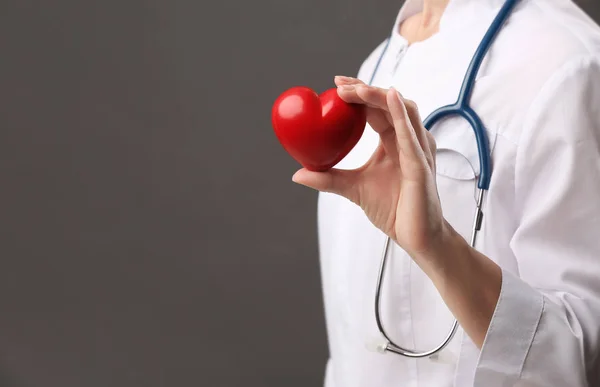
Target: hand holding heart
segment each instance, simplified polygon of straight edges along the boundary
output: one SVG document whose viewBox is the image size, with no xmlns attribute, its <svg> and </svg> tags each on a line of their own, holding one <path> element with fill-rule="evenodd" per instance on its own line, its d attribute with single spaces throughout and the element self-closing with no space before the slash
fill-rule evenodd
<svg viewBox="0 0 600 387">
<path fill-rule="evenodd" d="M 441 242 L 450 231 L 450 227 L 444 219 L 437 191 L 435 176 L 435 155 L 436 149 L 434 137 L 424 128 L 416 106 L 412 101 L 403 99 L 395 89 L 386 90 L 369 86 L 356 79 L 336 76 L 339 97 L 348 103 L 365 105 L 368 124 L 381 136 L 379 146 L 364 166 L 354 170 L 345 170 L 333 169 L 323 172 L 317 172 L 306 169 L 299 170 L 293 177 L 294 182 L 322 191 L 334 193 L 345 197 L 361 207 L 371 222 L 389 236 L 414 258 L 418 255 L 425 255 L 441 246 Z"/>
</svg>

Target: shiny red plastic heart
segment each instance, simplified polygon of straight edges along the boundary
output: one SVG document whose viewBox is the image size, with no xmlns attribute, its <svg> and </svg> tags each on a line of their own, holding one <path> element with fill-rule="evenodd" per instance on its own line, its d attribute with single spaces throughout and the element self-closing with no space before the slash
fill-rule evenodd
<svg viewBox="0 0 600 387">
<path fill-rule="evenodd" d="M 363 105 L 349 104 L 343 101 L 338 95 L 336 89 L 330 89 L 319 95 L 311 89 L 306 87 L 294 87 L 281 94 L 274 103 L 272 111 L 272 123 L 275 133 L 285 150 L 304 167 L 313 171 L 325 171 L 331 168 L 344 158 L 359 141 L 364 131 L 366 123 L 366 113 Z"/>
</svg>

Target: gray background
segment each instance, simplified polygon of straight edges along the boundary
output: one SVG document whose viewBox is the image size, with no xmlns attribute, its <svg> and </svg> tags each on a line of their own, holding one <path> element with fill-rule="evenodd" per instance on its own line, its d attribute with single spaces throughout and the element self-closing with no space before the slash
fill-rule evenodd
<svg viewBox="0 0 600 387">
<path fill-rule="evenodd" d="M 387 35 L 401 1 L 317 0 L 288 1 L 272 0 L 244 1 L 141 0 L 63 1 L 0 0 L 0 385 L 8 387 L 181 386 L 316 386 L 321 383 L 327 352 L 319 279 L 315 223 L 316 194 L 289 181 L 297 166 L 281 149 L 270 127 L 270 106 L 279 93 L 292 85 L 307 85 L 321 91 L 331 86 L 333 74 L 354 75 L 364 57 Z M 600 17 L 600 6 L 591 0 L 584 4 L 592 14 Z"/>
</svg>

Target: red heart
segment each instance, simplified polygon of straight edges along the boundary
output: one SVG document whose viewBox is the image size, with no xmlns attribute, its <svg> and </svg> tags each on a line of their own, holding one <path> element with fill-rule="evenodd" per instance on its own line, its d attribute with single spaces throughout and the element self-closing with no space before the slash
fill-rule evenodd
<svg viewBox="0 0 600 387">
<path fill-rule="evenodd" d="M 275 133 L 285 150 L 304 167 L 313 171 L 325 171 L 331 168 L 344 158 L 357 143 L 363 134 L 366 123 L 366 113 L 363 105 L 345 103 L 338 95 L 336 89 L 330 89 L 319 95 L 308 87 L 294 87 L 281 94 L 274 103 L 272 111 L 272 122 Z"/>
</svg>

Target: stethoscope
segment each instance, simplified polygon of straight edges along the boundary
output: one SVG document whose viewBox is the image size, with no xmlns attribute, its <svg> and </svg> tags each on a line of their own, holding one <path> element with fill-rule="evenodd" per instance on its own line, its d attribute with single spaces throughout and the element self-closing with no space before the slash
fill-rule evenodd
<svg viewBox="0 0 600 387">
<path fill-rule="evenodd" d="M 491 176 L 491 157 L 488 140 L 485 128 L 480 118 L 474 110 L 470 107 L 469 102 L 473 89 L 477 74 L 484 58 L 497 34 L 512 12 L 518 0 L 507 0 L 491 24 L 479 45 L 471 61 L 464 78 L 457 101 L 453 104 L 439 108 L 429 115 L 423 122 L 425 128 L 429 130 L 442 119 L 451 116 L 459 116 L 465 119 L 471 126 L 476 138 L 480 168 L 480 174 L 478 180 L 478 189 L 476 213 L 473 226 L 470 245 L 475 248 L 477 234 L 481 227 L 483 216 L 482 207 L 484 192 L 488 190 Z M 427 351 L 420 351 L 407 349 L 394 342 L 384 328 L 381 318 L 381 293 L 391 239 L 387 236 L 384 247 L 378 275 L 375 298 L 375 311 L 376 321 L 379 331 L 387 341 L 376 348 L 381 353 L 389 352 L 412 358 L 418 358 L 429 357 L 438 353 L 448 345 L 456 333 L 459 322 L 455 319 L 449 332 L 443 341 L 437 346 Z M 383 58 L 390 44 L 391 38 L 389 38 L 378 60 L 370 80 L 369 85 L 373 82 Z"/>
</svg>

